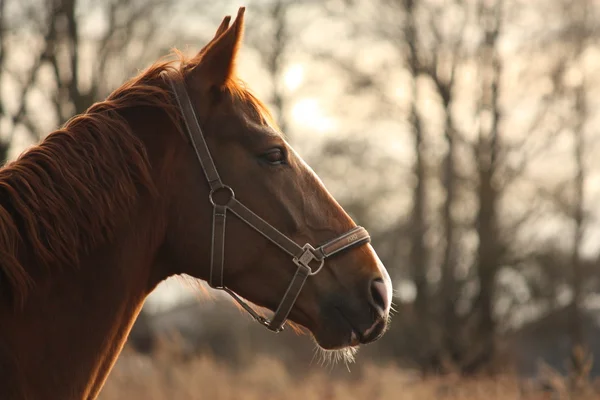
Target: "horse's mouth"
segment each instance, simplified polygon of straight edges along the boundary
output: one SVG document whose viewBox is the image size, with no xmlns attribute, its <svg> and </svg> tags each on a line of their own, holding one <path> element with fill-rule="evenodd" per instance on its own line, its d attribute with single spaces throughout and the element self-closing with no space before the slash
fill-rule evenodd
<svg viewBox="0 0 600 400">
<path fill-rule="evenodd" d="M 333 306 L 326 312 L 321 315 L 321 320 L 319 324 L 309 330 L 317 343 L 322 349 L 329 350 L 333 350 L 347 348 L 354 348 L 371 342 L 378 339 L 382 335 L 385 328 L 385 320 L 370 314 L 368 318 L 352 318 L 353 312 L 345 311 L 343 307 Z"/>
<path fill-rule="evenodd" d="M 350 329 L 350 340 L 348 344 L 349 346 L 354 347 L 358 346 L 363 343 L 363 335 L 357 330 L 352 322 L 345 314 L 341 308 L 336 306 L 335 308 L 339 314 L 346 323 Z"/>
<path fill-rule="evenodd" d="M 377 316 L 371 327 L 361 332 L 355 325 L 350 318 L 349 319 L 340 307 L 335 308 L 350 328 L 351 332 L 349 346 L 354 347 L 363 344 L 367 344 L 380 338 L 384 333 L 386 324 L 385 319 L 381 316 Z"/>
<path fill-rule="evenodd" d="M 290 316 L 290 322 L 302 331 L 311 335 L 318 346 L 325 350 L 338 350 L 346 348 L 355 348 L 372 342 L 380 338 L 386 330 L 387 324 L 387 318 L 372 308 L 354 304 L 354 307 L 346 302 L 336 298 L 322 301 L 319 308 L 311 309 L 301 303 L 295 305 Z"/>
</svg>

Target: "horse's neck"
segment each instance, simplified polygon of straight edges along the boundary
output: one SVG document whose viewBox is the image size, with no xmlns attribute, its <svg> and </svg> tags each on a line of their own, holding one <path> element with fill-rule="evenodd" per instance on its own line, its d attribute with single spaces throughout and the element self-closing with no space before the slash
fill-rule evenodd
<svg viewBox="0 0 600 400">
<path fill-rule="evenodd" d="M 23 398 L 50 398 L 71 399 L 94 398 L 101 387 L 124 344 L 128 333 L 146 297 L 156 282 L 151 282 L 150 267 L 154 258 L 153 250 L 157 246 L 129 232 L 115 244 L 104 246 L 83 259 L 78 268 L 51 272 L 49 277 L 36 285 L 35 289 L 31 291 L 23 310 L 15 311 L 5 304 L 0 303 L 0 399 Z"/>
</svg>

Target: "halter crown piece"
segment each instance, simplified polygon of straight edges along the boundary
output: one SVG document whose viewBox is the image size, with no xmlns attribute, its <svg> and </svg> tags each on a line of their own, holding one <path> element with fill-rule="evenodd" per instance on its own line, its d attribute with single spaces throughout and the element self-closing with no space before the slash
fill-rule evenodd
<svg viewBox="0 0 600 400">
<path fill-rule="evenodd" d="M 292 308 L 308 276 L 315 275 L 322 269 L 327 258 L 353 247 L 370 242 L 370 236 L 363 227 L 358 226 L 322 245 L 316 248 L 308 243 L 300 246 L 238 201 L 232 188 L 222 182 L 213 160 L 182 78 L 164 71 L 160 75 L 169 83 L 182 114 L 189 138 L 210 187 L 209 200 L 213 207 L 212 239 L 211 244 L 211 264 L 209 284 L 213 288 L 223 290 L 228 293 L 256 320 L 270 330 L 277 332 L 281 331 Z M 228 210 L 244 222 L 292 257 L 297 269 L 271 321 L 260 315 L 230 289 L 224 286 L 223 279 L 226 215 Z M 226 195 L 226 202 L 216 202 L 215 196 L 218 192 Z"/>
</svg>

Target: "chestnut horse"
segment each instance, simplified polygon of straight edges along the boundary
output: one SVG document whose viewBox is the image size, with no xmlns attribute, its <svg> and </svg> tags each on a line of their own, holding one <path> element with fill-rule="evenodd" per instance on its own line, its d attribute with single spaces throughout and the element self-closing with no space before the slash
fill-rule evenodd
<svg viewBox="0 0 600 400">
<path fill-rule="evenodd" d="M 236 79 L 234 66 L 243 31 L 243 7 L 232 24 L 227 16 L 210 42 L 194 58 L 158 62 L 114 91 L 106 100 L 95 104 L 0 170 L 0 399 L 93 399 L 98 395 L 146 298 L 162 280 L 181 273 L 210 282 L 212 273 L 221 274 L 223 285 L 214 285 L 272 311 L 287 307 L 274 330 L 287 319 L 309 331 L 322 349 L 351 349 L 379 338 L 387 328 L 391 299 L 391 282 L 366 236 L 325 189 L 321 181 L 285 141 L 263 104 Z M 189 115 L 197 117 L 196 147 L 205 143 L 221 181 L 234 191 L 222 206 L 213 204 L 209 165 L 199 165 L 199 149 L 191 145 Z M 232 216 L 226 220 L 227 234 L 213 222 L 220 217 L 218 210 L 233 203 L 233 196 L 250 214 L 231 206 Z M 306 243 L 323 244 L 332 240 L 337 252 L 328 247 L 305 247 L 292 259 L 283 247 Z M 189 95 L 191 108 L 184 112 L 181 89 Z M 278 232 L 274 239 L 262 232 L 268 225 Z M 223 234 L 223 248 L 214 247 L 220 240 L 216 232 Z M 319 275 L 312 268 L 321 263 Z M 339 246 L 346 241 L 356 246 Z"/>
</svg>

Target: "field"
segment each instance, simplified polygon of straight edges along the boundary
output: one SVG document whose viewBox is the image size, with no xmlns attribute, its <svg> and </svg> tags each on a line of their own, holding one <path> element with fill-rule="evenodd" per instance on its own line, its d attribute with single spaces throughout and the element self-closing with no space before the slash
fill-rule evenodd
<svg viewBox="0 0 600 400">
<path fill-rule="evenodd" d="M 140 354 L 128 349 L 123 352 L 105 386 L 100 396 L 101 400 L 127 399 L 132 400 L 194 400 L 198 399 L 225 400 L 258 400 L 271 399 L 312 400 L 395 399 L 402 400 L 457 399 L 474 400 L 521 399 L 531 400 L 554 399 L 600 399 L 600 382 L 560 376 L 546 369 L 536 380 L 519 380 L 511 374 L 467 379 L 453 376 L 423 378 L 418 374 L 392 366 L 360 365 L 354 363 L 346 374 L 330 373 L 328 367 L 315 362 L 308 371 L 298 373 L 290 372 L 274 358 L 257 358 L 250 367 L 237 368 L 217 361 L 209 356 L 198 356 L 186 357 L 172 345 L 164 345 L 151 356 Z"/>
</svg>

